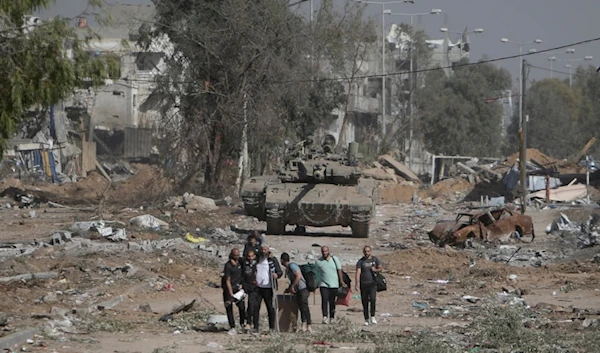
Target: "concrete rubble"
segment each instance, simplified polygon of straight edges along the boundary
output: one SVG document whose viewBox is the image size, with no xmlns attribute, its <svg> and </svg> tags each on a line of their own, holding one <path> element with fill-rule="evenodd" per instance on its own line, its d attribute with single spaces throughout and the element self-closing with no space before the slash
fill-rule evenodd
<svg viewBox="0 0 600 353">
<path fill-rule="evenodd" d="M 186 193 L 182 196 L 169 197 L 166 201 L 164 205 L 175 209 L 179 208 L 183 208 L 191 212 L 196 211 L 214 211 L 218 209 L 216 202 L 210 198 L 199 196 L 190 193 Z M 227 206 L 231 204 L 231 198 L 226 198 L 218 202 L 222 205 L 227 205 Z"/>
<path fill-rule="evenodd" d="M 558 236 L 567 241 L 572 241 L 574 238 L 577 242 L 577 245 L 581 248 L 591 247 L 597 245 L 599 240 L 600 224 L 600 216 L 597 214 L 593 214 L 589 215 L 587 221 L 583 222 L 572 222 L 566 214 L 561 213 L 559 217 L 546 227 L 546 233 Z"/>
<path fill-rule="evenodd" d="M 161 228 L 166 228 L 170 225 L 168 223 L 157 218 L 151 215 L 146 214 L 146 215 L 137 216 L 130 219 L 129 222 L 131 225 L 144 228 L 148 228 L 152 229 L 157 230 Z"/>
<path fill-rule="evenodd" d="M 92 221 L 88 222 L 75 222 L 70 229 L 86 237 L 89 231 L 94 231 L 98 233 L 103 237 L 112 241 L 122 241 L 127 240 L 126 230 L 122 228 L 117 229 L 109 226 L 108 227 L 105 221 Z M 61 239 L 67 240 L 67 237 L 70 237 L 70 233 L 63 232 L 56 235 L 60 236 L 56 238 L 60 244 Z M 122 223 L 118 222 L 117 223 L 122 225 Z M 114 224 L 116 222 L 109 222 Z"/>
</svg>

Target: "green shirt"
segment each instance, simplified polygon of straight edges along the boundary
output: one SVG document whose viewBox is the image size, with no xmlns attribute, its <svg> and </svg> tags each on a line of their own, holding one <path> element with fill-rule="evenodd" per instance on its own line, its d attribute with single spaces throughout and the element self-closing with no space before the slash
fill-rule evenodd
<svg viewBox="0 0 600 353">
<path fill-rule="evenodd" d="M 334 256 L 330 256 L 328 260 L 325 260 L 322 256 L 316 263 L 321 271 L 321 282 L 319 283 L 319 287 L 334 288 L 338 288 L 340 280 L 338 276 L 338 270 L 341 270 L 341 265 L 338 259 Z"/>
</svg>

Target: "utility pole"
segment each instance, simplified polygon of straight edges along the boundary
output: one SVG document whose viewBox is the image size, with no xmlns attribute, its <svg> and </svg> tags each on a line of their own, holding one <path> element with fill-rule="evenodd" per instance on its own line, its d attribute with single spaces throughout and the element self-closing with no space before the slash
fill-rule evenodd
<svg viewBox="0 0 600 353">
<path fill-rule="evenodd" d="M 527 121 L 521 120 L 519 125 L 520 127 L 519 132 L 520 152 L 519 156 L 520 162 L 520 182 L 522 195 L 521 196 L 521 213 L 525 215 L 526 209 L 527 183 L 526 164 L 526 136 L 527 128 L 526 130 Z M 519 108 L 520 112 L 519 116 L 522 118 L 524 112 L 525 94 L 525 89 L 526 87 L 525 80 L 522 78 L 526 77 L 526 62 L 523 58 L 521 61 L 521 77 L 520 88 L 521 92 L 520 95 L 521 99 Z M 526 120 L 528 120 L 527 116 Z"/>
<path fill-rule="evenodd" d="M 386 79 L 385 56 L 385 3 L 382 3 L 382 63 L 382 135 L 382 139 L 385 143 L 386 131 Z"/>
<path fill-rule="evenodd" d="M 413 141 L 414 127 L 413 106 L 413 86 L 414 88 L 413 79 L 414 78 L 413 71 L 413 56 L 414 36 L 415 32 L 413 26 L 413 15 L 410 15 L 410 29 L 412 33 L 409 44 L 409 56 L 410 64 L 409 68 L 410 74 L 409 85 L 410 83 L 409 94 L 409 156 L 409 166 L 414 166 Z"/>
</svg>

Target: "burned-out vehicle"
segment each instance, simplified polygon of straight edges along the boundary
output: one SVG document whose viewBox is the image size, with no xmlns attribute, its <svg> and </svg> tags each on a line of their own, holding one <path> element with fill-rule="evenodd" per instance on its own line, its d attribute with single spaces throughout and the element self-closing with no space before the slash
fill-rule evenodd
<svg viewBox="0 0 600 353">
<path fill-rule="evenodd" d="M 531 216 L 519 214 L 508 208 L 497 208 L 478 213 L 459 213 L 454 221 L 441 221 L 436 224 L 433 230 L 428 233 L 429 239 L 437 245 L 442 247 L 446 245 L 457 246 L 465 246 L 468 241 L 477 240 L 484 242 L 503 242 L 513 238 L 520 239 L 525 236 L 531 236 L 531 242 L 535 237 L 533 223 Z"/>
</svg>

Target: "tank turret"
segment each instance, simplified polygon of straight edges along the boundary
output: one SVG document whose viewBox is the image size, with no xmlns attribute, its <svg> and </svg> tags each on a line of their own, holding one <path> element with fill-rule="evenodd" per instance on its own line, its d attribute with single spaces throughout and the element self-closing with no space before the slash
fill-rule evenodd
<svg viewBox="0 0 600 353">
<path fill-rule="evenodd" d="M 350 226 L 354 237 L 369 237 L 369 223 L 374 214 L 377 186 L 374 180 L 361 178 L 362 173 L 356 162 L 356 153 L 336 153 L 334 138 L 328 134 L 320 145 L 315 146 L 315 139 L 311 137 L 296 144 L 286 143 L 281 165 L 276 169 L 277 175 L 254 177 L 244 184 L 241 193 L 247 213 L 267 223 L 267 233 L 272 234 L 284 234 L 286 225 L 290 224 L 302 229 L 306 226 L 320 227 L 337 225 Z"/>
</svg>

